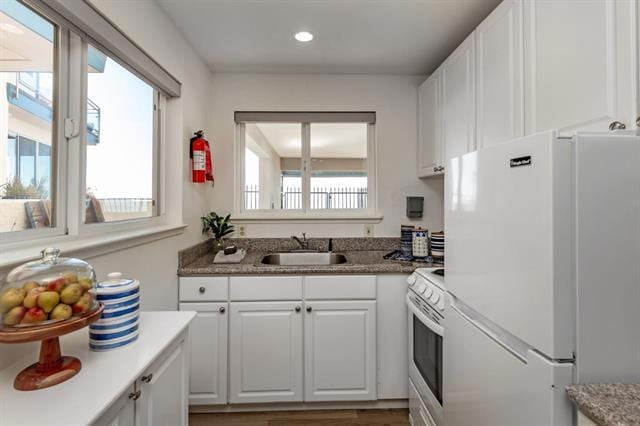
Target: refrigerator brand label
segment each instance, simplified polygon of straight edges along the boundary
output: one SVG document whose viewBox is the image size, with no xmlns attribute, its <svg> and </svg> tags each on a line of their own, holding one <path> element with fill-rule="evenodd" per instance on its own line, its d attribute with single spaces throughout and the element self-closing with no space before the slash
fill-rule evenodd
<svg viewBox="0 0 640 426">
<path fill-rule="evenodd" d="M 511 168 L 524 166 L 528 166 L 532 164 L 532 161 L 531 156 L 522 156 L 524 157 L 519 157 L 510 159 L 510 166 Z"/>
</svg>

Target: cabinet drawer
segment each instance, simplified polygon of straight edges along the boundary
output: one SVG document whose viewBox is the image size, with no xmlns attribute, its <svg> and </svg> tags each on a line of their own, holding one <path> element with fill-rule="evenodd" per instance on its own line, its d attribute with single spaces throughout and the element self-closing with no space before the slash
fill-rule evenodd
<svg viewBox="0 0 640 426">
<path fill-rule="evenodd" d="M 181 277 L 179 283 L 179 294 L 180 302 L 226 301 L 228 298 L 228 277 Z"/>
<path fill-rule="evenodd" d="M 376 299 L 376 276 L 342 275 L 336 276 L 332 275 L 330 276 L 311 276 L 305 277 L 304 292 L 305 299 L 310 300 L 316 300 L 329 299 L 333 300 L 346 299 Z"/>
<path fill-rule="evenodd" d="M 301 300 L 302 298 L 302 277 L 296 276 L 274 276 L 260 277 L 253 276 L 249 277 L 230 277 L 230 299 L 233 301 L 244 301 Z"/>
</svg>

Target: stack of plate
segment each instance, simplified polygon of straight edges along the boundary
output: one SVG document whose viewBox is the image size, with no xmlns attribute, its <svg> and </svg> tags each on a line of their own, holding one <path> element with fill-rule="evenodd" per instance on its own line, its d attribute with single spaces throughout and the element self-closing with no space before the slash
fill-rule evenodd
<svg viewBox="0 0 640 426">
<path fill-rule="evenodd" d="M 110 273 L 107 281 L 102 282 L 97 285 L 97 300 L 104 304 L 105 308 L 99 320 L 90 325 L 90 349 L 97 351 L 103 351 L 122 347 L 137 340 L 139 329 L 139 281 L 130 279 L 123 279 L 121 273 Z"/>
<path fill-rule="evenodd" d="M 430 238 L 431 252 L 431 256 L 434 258 L 440 259 L 444 258 L 445 252 L 445 239 L 444 232 L 433 232 Z"/>
<path fill-rule="evenodd" d="M 413 234 L 415 230 L 415 226 L 411 225 L 401 225 L 401 251 L 403 255 L 408 256 L 412 256 L 413 244 Z"/>
</svg>

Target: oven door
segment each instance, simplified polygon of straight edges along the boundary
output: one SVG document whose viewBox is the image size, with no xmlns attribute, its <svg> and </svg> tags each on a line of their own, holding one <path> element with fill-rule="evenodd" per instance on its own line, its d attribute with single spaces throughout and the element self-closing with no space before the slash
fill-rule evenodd
<svg viewBox="0 0 640 426">
<path fill-rule="evenodd" d="M 443 384 L 443 327 L 430 318 L 412 299 L 411 295 L 407 295 L 409 334 L 409 375 L 415 386 L 420 398 L 437 425 L 443 424 L 443 410 L 442 406 Z"/>
</svg>

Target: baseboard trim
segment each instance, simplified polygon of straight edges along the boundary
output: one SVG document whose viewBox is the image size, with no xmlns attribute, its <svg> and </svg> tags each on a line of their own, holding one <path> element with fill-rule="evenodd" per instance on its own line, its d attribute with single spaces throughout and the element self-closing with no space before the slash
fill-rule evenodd
<svg viewBox="0 0 640 426">
<path fill-rule="evenodd" d="M 272 411 L 291 411 L 314 410 L 334 410 L 357 409 L 387 409 L 408 408 L 408 399 L 400 399 L 398 400 L 389 400 L 367 401 L 360 402 L 356 401 L 340 402 L 295 403 L 244 404 L 224 405 L 189 405 L 189 413 L 226 413 Z"/>
</svg>

